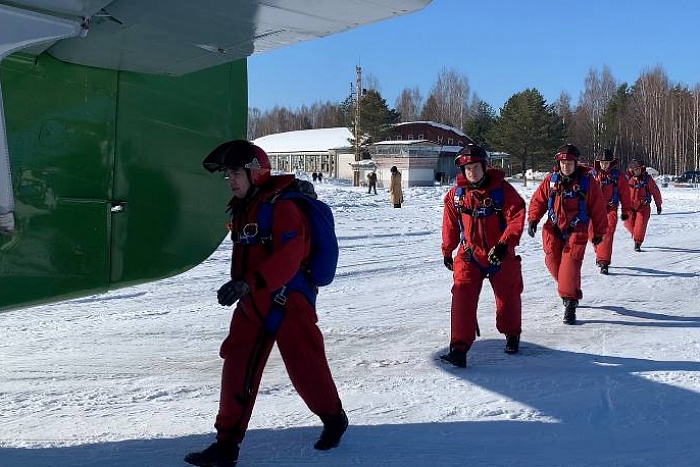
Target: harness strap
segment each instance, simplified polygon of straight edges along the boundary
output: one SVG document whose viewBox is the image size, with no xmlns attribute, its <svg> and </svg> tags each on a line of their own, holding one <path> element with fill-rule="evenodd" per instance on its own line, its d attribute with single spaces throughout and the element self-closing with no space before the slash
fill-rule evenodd
<svg viewBox="0 0 700 467">
<path fill-rule="evenodd" d="M 279 330 L 285 314 L 288 291 L 292 290 L 301 293 L 312 306 L 316 305 L 317 288 L 312 282 L 307 271 L 302 267 L 287 284 L 271 293 L 271 304 L 263 323 L 263 327 L 269 334 L 274 334 Z M 233 243 L 243 246 L 263 245 L 270 255 L 272 251 L 272 221 L 274 204 L 281 194 L 277 192 L 270 199 L 260 203 L 258 210 L 257 222 L 248 223 L 239 232 L 231 230 L 231 239 Z M 229 222 L 230 229 L 233 222 Z"/>
<path fill-rule="evenodd" d="M 618 181 L 619 173 L 617 169 L 613 168 L 603 177 L 600 178 L 596 177 L 599 180 L 602 187 L 609 185 L 612 185 L 613 192 L 611 197 L 608 202 L 608 205 L 612 207 L 617 208 L 619 202 Z M 595 171 L 596 175 L 600 172 Z"/>
<path fill-rule="evenodd" d="M 488 205 L 484 205 L 473 208 L 467 207 L 465 201 L 465 189 L 462 187 L 457 187 L 454 198 L 454 204 L 458 212 L 458 223 L 460 230 L 460 243 L 464 249 L 464 253 L 468 261 L 479 269 L 483 277 L 493 276 L 500 269 L 500 265 L 489 265 L 485 267 L 480 264 L 473 255 L 471 246 L 468 243 L 462 218 L 462 214 L 466 214 L 470 216 L 474 219 L 481 219 L 493 214 L 497 215 L 499 219 L 499 226 L 502 232 L 506 229 L 507 225 L 503 211 L 503 191 L 501 186 L 489 192 Z M 474 237 L 476 225 L 472 221 L 469 237 L 470 239 Z M 472 200 L 476 199 L 472 194 Z M 473 202 L 472 205 L 477 204 Z"/>
<path fill-rule="evenodd" d="M 645 188 L 645 200 L 643 203 L 644 205 L 651 204 L 651 193 L 648 187 L 648 182 L 647 178 L 648 174 L 646 174 L 640 179 L 636 179 L 633 177 L 634 182 L 632 186 L 635 189 L 640 189 Z"/>
<path fill-rule="evenodd" d="M 502 265 L 494 265 L 489 263 L 486 267 L 482 266 L 471 254 L 470 256 L 470 262 L 477 267 L 480 271 L 483 277 L 491 277 L 497 273 L 500 269 Z"/>
<path fill-rule="evenodd" d="M 586 195 L 588 188 L 589 179 L 585 176 L 578 176 L 578 183 L 574 184 L 571 190 L 561 190 L 561 183 L 558 173 L 554 173 L 550 179 L 550 190 L 548 202 L 548 216 L 555 229 L 554 229 L 565 242 L 580 223 L 587 227 L 589 219 L 586 210 Z M 569 198 L 578 197 L 578 210 L 576 214 L 563 231 L 558 227 L 558 219 L 554 207 L 558 195 L 561 203 L 564 198 Z"/>
<path fill-rule="evenodd" d="M 285 314 L 287 298 L 286 294 L 287 288 L 286 286 L 282 286 L 281 288 L 271 294 L 272 299 L 270 309 L 269 309 L 264 321 L 263 326 L 268 333 L 275 334 L 278 330 L 282 323 Z"/>
</svg>

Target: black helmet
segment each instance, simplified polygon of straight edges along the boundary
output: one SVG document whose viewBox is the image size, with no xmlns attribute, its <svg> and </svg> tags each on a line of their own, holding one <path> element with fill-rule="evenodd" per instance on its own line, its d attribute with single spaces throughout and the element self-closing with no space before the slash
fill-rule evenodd
<svg viewBox="0 0 700 467">
<path fill-rule="evenodd" d="M 397 173 L 398 171 L 398 170 L 397 166 L 392 166 L 390 170 L 393 173 Z"/>
<path fill-rule="evenodd" d="M 602 153 L 596 159 L 597 161 L 602 162 L 611 162 L 615 159 L 612 150 L 608 149 L 604 149 Z"/>
<path fill-rule="evenodd" d="M 454 162 L 456 166 L 461 167 L 468 164 L 477 162 L 481 162 L 485 165 L 487 161 L 488 157 L 487 153 L 484 149 L 477 145 L 472 143 L 469 143 L 458 152 Z"/>
<path fill-rule="evenodd" d="M 270 177 L 271 165 L 268 156 L 262 148 L 253 144 L 246 140 L 234 140 L 223 143 L 216 148 L 203 160 L 203 167 L 210 172 L 222 171 L 228 169 L 244 168 L 248 170 L 252 184 L 258 186 L 265 182 Z"/>
</svg>

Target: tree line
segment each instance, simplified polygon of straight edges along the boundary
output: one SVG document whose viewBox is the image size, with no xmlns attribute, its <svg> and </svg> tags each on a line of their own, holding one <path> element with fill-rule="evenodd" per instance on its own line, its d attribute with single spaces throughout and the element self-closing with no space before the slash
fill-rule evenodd
<svg viewBox="0 0 700 467">
<path fill-rule="evenodd" d="M 549 104 L 535 87 L 513 94 L 497 112 L 470 89 L 467 76 L 445 67 L 440 72 L 425 99 L 417 87 L 403 88 L 391 109 L 379 91 L 378 79 L 370 76 L 369 87 L 338 102 L 317 103 L 294 110 L 279 106 L 265 111 L 249 108 L 248 137 L 252 139 L 269 134 L 297 130 L 346 126 L 355 134 L 354 102 L 360 98 L 360 132 L 363 136 L 363 145 L 380 140 L 393 123 L 421 120 L 430 120 L 457 128 L 488 150 L 510 153 L 514 171 L 547 170 L 552 167 L 552 157 L 559 144 L 570 143 L 577 145 L 590 163 L 604 148 L 611 148 L 624 165 L 634 157 L 663 173 L 678 174 L 686 170 L 700 168 L 700 83 L 691 88 L 683 84 L 671 82 L 661 66 L 643 70 L 634 83 L 618 82 L 607 67 L 589 70 L 577 104 L 573 106 L 571 96 L 563 92 L 556 101 Z"/>
</svg>

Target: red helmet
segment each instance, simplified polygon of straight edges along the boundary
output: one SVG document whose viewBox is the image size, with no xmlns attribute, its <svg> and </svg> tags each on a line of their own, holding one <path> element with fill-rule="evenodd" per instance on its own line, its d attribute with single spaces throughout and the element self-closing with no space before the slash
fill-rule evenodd
<svg viewBox="0 0 700 467">
<path fill-rule="evenodd" d="M 488 156 L 485 150 L 479 146 L 472 143 L 469 143 L 459 151 L 456 157 L 454 162 L 456 166 L 461 167 L 468 164 L 477 162 L 481 162 L 485 165 L 487 161 Z"/>
<path fill-rule="evenodd" d="M 245 140 L 233 140 L 220 145 L 209 154 L 203 161 L 203 166 L 210 172 L 221 171 L 228 169 L 244 168 L 248 171 L 251 183 L 256 186 L 260 186 L 270 177 L 271 165 L 268 157 L 263 149 Z"/>
<path fill-rule="evenodd" d="M 572 161 L 576 161 L 580 155 L 580 152 L 577 147 L 572 144 L 565 144 L 558 149 L 554 159 L 557 161 L 561 161 L 565 160 Z"/>
</svg>

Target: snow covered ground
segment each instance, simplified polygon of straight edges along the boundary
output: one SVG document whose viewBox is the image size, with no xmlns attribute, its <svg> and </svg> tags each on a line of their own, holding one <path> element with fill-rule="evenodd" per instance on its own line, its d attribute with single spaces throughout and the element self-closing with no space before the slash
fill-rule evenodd
<svg viewBox="0 0 700 467">
<path fill-rule="evenodd" d="M 452 369 L 435 360 L 448 344 L 451 274 L 443 267 L 440 249 L 441 199 L 448 187 L 409 188 L 403 209 L 390 208 L 385 193 L 370 196 L 362 189 L 323 183 L 317 191 L 334 209 L 341 248 L 338 276 L 319 296 L 319 324 L 325 334 L 328 358 L 352 424 L 339 448 L 324 453 L 311 448 L 321 426 L 293 390 L 276 349 L 266 370 L 250 429 L 242 448 L 240 466 L 507 466 L 576 466 L 697 465 L 700 460 L 700 210 L 700 189 L 663 188 L 664 214 L 652 217 L 643 253 L 637 253 L 620 223 L 609 277 L 598 274 L 591 246 L 584 263 L 582 300 L 577 327 L 562 325 L 563 307 L 543 262 L 540 237 L 523 237 L 520 248 L 525 279 L 522 346 L 517 356 L 503 353 L 504 338 L 495 331 L 492 290 L 486 282 L 478 311 L 482 333 L 470 352 L 467 370 Z M 231 312 L 215 303 L 215 292 L 227 278 L 230 245 L 227 240 L 205 263 L 180 276 L 103 295 L 0 314 L 0 466 L 111 466 L 183 466 L 183 454 L 206 447 L 212 440 L 212 425 L 218 402 L 220 364 L 217 350 L 227 331 Z M 534 185 L 516 186 L 528 201 Z"/>
</svg>

